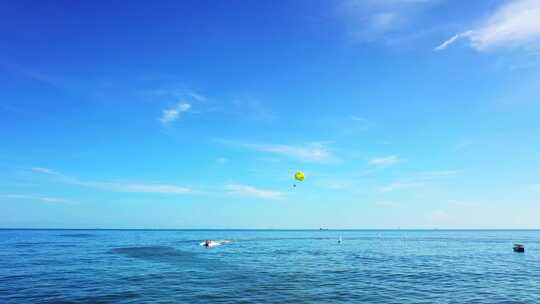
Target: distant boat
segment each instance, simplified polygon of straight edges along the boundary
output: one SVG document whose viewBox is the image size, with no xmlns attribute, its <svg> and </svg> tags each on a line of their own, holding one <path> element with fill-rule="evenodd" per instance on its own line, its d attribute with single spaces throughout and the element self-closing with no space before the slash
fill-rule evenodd
<svg viewBox="0 0 540 304">
<path fill-rule="evenodd" d="M 525 252 L 525 250 L 524 245 L 520 244 L 514 244 L 513 249 L 514 252 Z"/>
<path fill-rule="evenodd" d="M 339 236 L 338 243 L 342 243 L 342 238 L 343 237 Z"/>
<path fill-rule="evenodd" d="M 327 228 L 320 228 L 321 231 L 326 230 L 330 230 Z"/>
</svg>

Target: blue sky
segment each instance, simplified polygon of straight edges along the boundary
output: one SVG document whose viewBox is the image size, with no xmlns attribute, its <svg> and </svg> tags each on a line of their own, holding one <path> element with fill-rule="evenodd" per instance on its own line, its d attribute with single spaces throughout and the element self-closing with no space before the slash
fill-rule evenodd
<svg viewBox="0 0 540 304">
<path fill-rule="evenodd" d="M 0 227 L 141 228 L 539 228 L 540 206 L 540 4 L 533 0 L 497 1 L 393 0 L 370 1 L 310 1 L 186 1 L 157 1 L 126 6 L 124 2 L 74 1 L 1 3 L 0 15 L 0 183 Z M 306 180 L 293 189 L 293 174 L 297 169 L 306 172 Z"/>
</svg>

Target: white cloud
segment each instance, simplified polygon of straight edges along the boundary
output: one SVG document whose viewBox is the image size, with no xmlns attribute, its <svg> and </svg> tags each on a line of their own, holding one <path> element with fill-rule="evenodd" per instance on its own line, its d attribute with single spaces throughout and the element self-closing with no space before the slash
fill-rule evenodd
<svg viewBox="0 0 540 304">
<path fill-rule="evenodd" d="M 388 166 L 396 164 L 400 162 L 402 162 L 401 161 L 399 157 L 395 155 L 391 155 L 389 156 L 375 157 L 369 160 L 369 164 L 371 165 L 378 166 Z"/>
<path fill-rule="evenodd" d="M 35 167 L 31 168 L 32 171 L 40 173 L 55 175 L 58 174 L 57 172 L 53 170 L 48 168 L 38 167 Z"/>
<path fill-rule="evenodd" d="M 224 140 L 217 140 L 218 142 L 259 152 L 278 155 L 282 156 L 303 162 L 326 163 L 331 163 L 339 161 L 332 151 L 324 143 L 314 143 L 302 145 L 262 144 L 264 143 L 246 143 Z"/>
<path fill-rule="evenodd" d="M 471 47 L 479 51 L 483 51 L 498 47 L 510 47 L 508 48 L 536 46 L 540 43 L 540 1 L 536 0 L 514 0 L 508 2 L 500 7 L 490 16 L 480 22 L 479 26 L 471 30 L 455 35 L 435 48 L 435 50 L 444 50 L 450 45 L 461 39 L 465 39 L 469 40 Z"/>
<path fill-rule="evenodd" d="M 76 177 L 64 175 L 53 170 L 42 168 L 32 168 L 33 171 L 40 173 L 55 175 L 55 180 L 62 183 L 86 187 L 107 191 L 133 193 L 147 193 L 170 194 L 185 194 L 194 193 L 193 189 L 186 187 L 176 185 L 155 183 L 127 183 L 103 181 L 92 181 L 82 180 Z"/>
<path fill-rule="evenodd" d="M 44 196 L 38 195 L 13 194 L 12 194 L 6 194 L 0 196 L 5 198 L 12 199 L 18 199 L 29 200 L 45 202 L 54 203 L 73 203 L 72 201 L 61 198 Z"/>
<path fill-rule="evenodd" d="M 181 102 L 171 108 L 163 110 L 162 113 L 160 120 L 162 124 L 168 124 L 178 119 L 181 113 L 186 112 L 190 110 L 191 106 L 189 103 L 183 103 Z"/>
<path fill-rule="evenodd" d="M 259 189 L 255 187 L 247 185 L 237 184 L 230 184 L 225 186 L 225 188 L 229 194 L 251 197 L 259 198 L 263 199 L 280 200 L 285 198 L 285 193 L 277 191 Z"/>
<path fill-rule="evenodd" d="M 425 184 L 422 182 L 395 182 L 385 186 L 381 187 L 379 190 L 382 192 L 390 192 L 398 190 L 414 188 L 423 186 Z"/>
</svg>

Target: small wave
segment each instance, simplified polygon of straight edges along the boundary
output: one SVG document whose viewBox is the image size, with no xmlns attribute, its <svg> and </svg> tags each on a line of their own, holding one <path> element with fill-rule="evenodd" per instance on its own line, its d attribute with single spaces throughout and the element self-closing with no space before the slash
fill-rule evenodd
<svg viewBox="0 0 540 304">
<path fill-rule="evenodd" d="M 183 244 L 187 244 L 192 243 L 190 244 L 196 243 L 200 243 L 201 241 L 201 239 L 195 239 L 191 240 L 179 240 L 174 243 Z M 225 243 L 229 243 L 233 242 L 233 240 L 225 239 L 221 240 L 213 240 L 214 242 Z"/>
<path fill-rule="evenodd" d="M 19 242 L 14 244 L 15 247 L 27 247 L 44 246 L 53 244 L 55 243 L 43 241 L 38 241 L 36 242 Z"/>
<path fill-rule="evenodd" d="M 287 256 L 298 253 L 301 250 L 295 249 L 278 249 L 274 251 L 273 250 L 272 254 L 277 255 L 285 255 Z"/>
<path fill-rule="evenodd" d="M 200 240 L 198 239 L 195 239 L 191 240 L 179 240 L 174 243 L 183 244 L 191 244 L 200 242 Z"/>
<path fill-rule="evenodd" d="M 175 255 L 181 252 L 172 247 L 166 246 L 144 246 L 140 247 L 122 247 L 111 249 L 115 253 L 123 254 L 135 257 L 160 256 L 161 255 Z"/>
<path fill-rule="evenodd" d="M 138 298 L 143 295 L 136 292 L 128 291 L 125 292 L 115 293 L 109 294 L 93 295 L 85 296 L 73 299 L 64 298 L 62 299 L 55 299 L 55 303 L 113 303 L 117 303 L 122 301 L 133 300 Z"/>
<path fill-rule="evenodd" d="M 82 238 L 94 237 L 96 236 L 95 234 L 77 233 L 70 233 L 66 234 L 60 234 L 56 236 L 65 237 Z"/>
<path fill-rule="evenodd" d="M 277 238 L 273 237 L 261 237 L 249 238 L 245 238 L 234 240 L 235 242 L 258 241 L 291 241 L 312 240 L 336 240 L 338 239 L 337 235 L 336 237 L 281 237 Z"/>
</svg>

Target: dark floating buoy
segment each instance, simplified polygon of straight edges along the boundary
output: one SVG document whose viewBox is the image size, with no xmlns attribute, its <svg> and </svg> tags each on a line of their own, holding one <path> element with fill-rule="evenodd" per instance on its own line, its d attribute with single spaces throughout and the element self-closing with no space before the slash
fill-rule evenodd
<svg viewBox="0 0 540 304">
<path fill-rule="evenodd" d="M 524 245 L 520 244 L 514 244 L 513 249 L 514 252 L 525 252 L 525 250 Z"/>
</svg>

